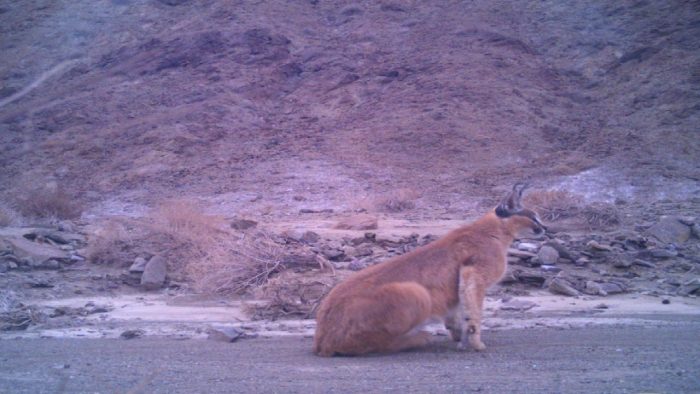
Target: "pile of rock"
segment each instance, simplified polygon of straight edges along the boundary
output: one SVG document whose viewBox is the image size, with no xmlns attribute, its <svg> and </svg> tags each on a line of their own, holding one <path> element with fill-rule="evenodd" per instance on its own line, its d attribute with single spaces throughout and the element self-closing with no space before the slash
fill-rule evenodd
<svg viewBox="0 0 700 394">
<path fill-rule="evenodd" d="M 549 234 L 547 239 L 517 241 L 508 251 L 509 270 L 502 282 L 502 291 L 520 293 L 529 289 L 544 288 L 556 294 L 575 296 L 584 294 L 602 296 L 633 291 L 663 295 L 691 295 L 700 293 L 700 278 L 695 271 L 700 261 L 700 247 L 697 242 L 687 242 L 693 237 L 697 238 L 698 225 L 693 218 L 663 218 L 653 225 L 632 230 L 601 233 L 590 232 L 573 234 L 562 232 Z M 312 231 L 292 230 L 284 233 L 281 242 L 288 244 L 305 244 L 318 259 L 327 260 L 336 268 L 356 271 L 394 256 L 406 253 L 437 238 L 431 235 L 412 234 L 408 236 L 381 238 L 374 232 L 366 232 L 361 236 L 329 240 Z"/>
<path fill-rule="evenodd" d="M 0 273 L 12 270 L 28 271 L 33 270 L 56 270 L 85 259 L 77 251 L 85 245 L 86 239 L 82 234 L 47 228 L 20 228 L 6 227 L 0 229 Z"/>
</svg>

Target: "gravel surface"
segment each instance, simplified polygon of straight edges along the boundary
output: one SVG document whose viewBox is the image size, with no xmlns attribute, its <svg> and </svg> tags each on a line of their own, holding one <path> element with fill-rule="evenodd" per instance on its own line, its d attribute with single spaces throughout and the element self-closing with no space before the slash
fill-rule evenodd
<svg viewBox="0 0 700 394">
<path fill-rule="evenodd" d="M 159 339 L 112 340 L 104 339 L 48 339 L 0 341 L 0 392 L 24 393 L 97 392 L 163 393 L 196 392 L 485 392 L 501 393 L 516 392 L 568 393 L 573 392 L 604 393 L 673 392 L 700 392 L 700 321 L 681 316 L 644 327 L 620 326 L 564 330 L 556 329 L 512 330 L 486 333 L 484 340 L 489 348 L 482 353 L 456 351 L 454 345 L 443 339 L 429 348 L 406 353 L 358 358 L 319 358 L 311 354 L 311 339 L 299 337 L 242 340 L 231 344 L 198 340 L 179 341 Z"/>
</svg>

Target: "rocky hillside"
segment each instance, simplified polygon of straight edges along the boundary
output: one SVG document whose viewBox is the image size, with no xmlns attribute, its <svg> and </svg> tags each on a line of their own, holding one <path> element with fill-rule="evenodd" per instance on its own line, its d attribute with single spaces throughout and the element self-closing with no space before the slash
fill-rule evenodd
<svg viewBox="0 0 700 394">
<path fill-rule="evenodd" d="M 657 199 L 685 200 L 698 197 L 700 100 L 700 7 L 696 1 L 660 2 L 638 1 L 563 3 L 557 1 L 393 2 L 298 1 L 230 2 L 173 0 L 83 2 L 36 0 L 0 3 L 0 164 L 0 197 L 9 201 L 43 184 L 57 185 L 98 213 L 125 213 L 167 197 L 190 196 L 207 200 L 224 211 L 275 209 L 279 212 L 296 211 L 300 206 L 352 208 L 359 198 L 405 188 L 420 193 L 420 207 L 430 212 L 461 212 L 502 193 L 515 179 L 528 179 L 545 188 L 564 187 L 592 199 Z"/>
</svg>

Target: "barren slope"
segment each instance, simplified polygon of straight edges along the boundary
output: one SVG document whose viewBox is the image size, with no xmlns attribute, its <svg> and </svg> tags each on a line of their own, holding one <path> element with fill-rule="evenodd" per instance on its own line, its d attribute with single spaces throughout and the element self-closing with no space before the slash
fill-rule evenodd
<svg viewBox="0 0 700 394">
<path fill-rule="evenodd" d="M 35 0 L 0 4 L 0 182 L 5 199 L 35 184 L 57 182 L 76 196 L 107 210 L 116 201 L 146 204 L 165 197 L 192 195 L 232 208 L 261 209 L 265 206 L 317 206 L 350 207 L 359 197 L 404 187 L 422 192 L 424 207 L 462 209 L 499 194 L 512 180 L 527 178 L 551 188 L 561 184 L 600 196 L 641 199 L 640 191 L 658 191 L 650 196 L 684 199 L 698 194 L 700 90 L 700 9 L 695 2 L 591 2 L 563 5 L 559 2 L 353 2 L 333 1 L 234 3 L 207 1 L 113 1 L 86 2 Z"/>
</svg>

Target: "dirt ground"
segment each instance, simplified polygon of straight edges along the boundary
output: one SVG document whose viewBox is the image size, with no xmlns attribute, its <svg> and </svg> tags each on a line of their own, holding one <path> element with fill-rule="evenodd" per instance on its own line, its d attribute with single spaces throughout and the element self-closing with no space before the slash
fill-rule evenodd
<svg viewBox="0 0 700 394">
<path fill-rule="evenodd" d="M 93 392 L 160 393 L 185 392 L 287 392 L 291 393 L 364 392 L 514 393 L 519 392 L 693 393 L 700 390 L 700 327 L 697 319 L 670 315 L 661 320 L 655 318 L 643 326 L 604 326 L 569 329 L 535 328 L 488 332 L 483 335 L 489 349 L 482 353 L 456 351 L 453 343 L 443 338 L 435 344 L 422 350 L 384 356 L 324 359 L 311 355 L 311 339 L 296 337 L 243 340 L 229 345 L 211 341 L 151 339 L 125 341 L 112 339 L 43 339 L 0 341 L 0 391 L 16 393 Z"/>
</svg>

